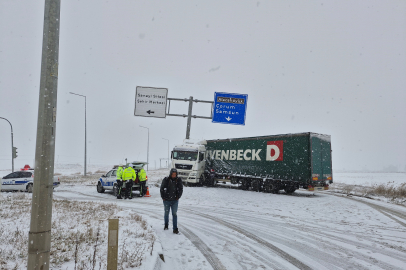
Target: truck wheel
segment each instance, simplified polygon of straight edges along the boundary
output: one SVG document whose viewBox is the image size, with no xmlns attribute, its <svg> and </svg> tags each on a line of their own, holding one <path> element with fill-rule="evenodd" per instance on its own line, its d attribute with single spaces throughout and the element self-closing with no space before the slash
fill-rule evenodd
<svg viewBox="0 0 406 270">
<path fill-rule="evenodd" d="M 251 186 L 252 186 L 252 190 L 256 192 L 259 192 L 260 188 L 260 185 L 258 180 L 253 180 Z"/>
<path fill-rule="evenodd" d="M 288 194 L 292 194 L 296 189 L 293 187 L 288 187 L 283 190 Z"/>
<path fill-rule="evenodd" d="M 198 185 L 201 186 L 203 186 L 205 181 L 204 173 L 200 176 Z"/>
<path fill-rule="evenodd" d="M 242 179 L 242 183 L 241 186 L 242 190 L 248 190 L 249 188 L 249 182 L 248 181 L 244 179 L 243 181 Z"/>
<path fill-rule="evenodd" d="M 276 194 L 280 193 L 279 192 L 279 186 L 278 186 L 274 184 L 270 184 L 270 187 L 271 193 Z"/>
<path fill-rule="evenodd" d="M 104 193 L 105 191 L 105 190 L 102 185 L 101 182 L 98 182 L 97 188 L 97 192 L 100 193 Z"/>
<path fill-rule="evenodd" d="M 27 185 L 26 189 L 28 193 L 32 193 L 33 191 L 33 184 L 31 183 Z"/>
<path fill-rule="evenodd" d="M 118 188 L 116 184 L 113 186 L 113 194 L 116 198 L 118 195 Z"/>
</svg>

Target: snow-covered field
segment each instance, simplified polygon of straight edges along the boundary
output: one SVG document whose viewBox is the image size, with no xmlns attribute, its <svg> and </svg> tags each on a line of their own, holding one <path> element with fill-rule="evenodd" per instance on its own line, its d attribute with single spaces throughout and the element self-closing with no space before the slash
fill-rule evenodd
<svg viewBox="0 0 406 270">
<path fill-rule="evenodd" d="M 334 183 L 341 183 L 351 185 L 355 185 L 370 186 L 382 184 L 393 184 L 397 186 L 402 185 L 400 184 L 406 183 L 406 173 L 402 172 L 403 173 L 334 173 Z"/>
<path fill-rule="evenodd" d="M 82 181 L 65 181 L 54 191 L 55 206 L 60 202 L 108 204 L 116 211 L 113 215 L 120 216 L 120 224 L 131 224 L 132 216 L 139 215 L 147 222 L 146 229 L 151 228 L 151 235 L 156 236 L 153 256 L 147 250 L 142 265 L 136 269 L 283 269 L 406 269 L 406 210 L 404 206 L 391 204 L 376 200 L 330 192 L 315 193 L 299 190 L 292 195 L 259 193 L 226 188 L 184 187 L 184 194 L 179 203 L 178 220 L 180 235 L 174 235 L 171 230 L 163 231 L 163 206 L 159 194 L 159 181 L 167 174 L 168 170 L 157 170 L 148 172 L 151 197 L 117 201 L 109 192 L 98 194 L 94 185 L 96 179 L 87 178 Z M 401 184 L 405 174 L 383 174 L 375 177 L 365 178 L 357 174 L 335 174 L 335 182 L 353 184 L 362 184 L 385 183 L 395 181 Z M 23 234 L 28 235 L 29 218 L 25 212 L 26 218 L 7 220 L 7 228 L 12 229 L 15 224 L 19 224 L 19 229 Z M 78 219 L 74 227 L 65 229 L 69 232 L 86 230 L 85 220 Z M 2 208 L 8 203 L 7 196 L 22 196 L 17 193 L 2 193 Z M 54 269 L 72 269 L 72 260 L 61 264 Z M 15 251 L 0 244 L 2 255 Z M 133 235 L 127 237 L 126 243 L 135 243 L 138 239 Z M 91 258 L 93 249 L 90 244 L 88 253 Z M 159 252 L 164 257 L 165 263 L 158 258 Z M 19 217 L 22 213 L 17 208 L 13 208 Z M 78 170 L 74 168 L 66 174 L 73 174 Z M 90 226 L 96 231 L 98 222 Z M 148 240 L 144 240 L 144 246 L 148 246 Z M 21 264 L 17 269 L 23 269 L 25 265 Z M 60 208 L 54 207 L 54 212 L 58 212 Z M 10 261 L 8 265 L 13 266 L 14 261 Z"/>
</svg>

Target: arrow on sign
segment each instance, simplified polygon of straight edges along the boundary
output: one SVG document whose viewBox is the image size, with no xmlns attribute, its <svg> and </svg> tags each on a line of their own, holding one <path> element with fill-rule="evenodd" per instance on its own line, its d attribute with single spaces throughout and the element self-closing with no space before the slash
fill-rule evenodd
<svg viewBox="0 0 406 270">
<path fill-rule="evenodd" d="M 227 117 L 226 120 L 229 121 L 233 118 Z"/>
<path fill-rule="evenodd" d="M 147 113 L 149 114 L 154 113 L 154 111 L 148 110 Z"/>
</svg>

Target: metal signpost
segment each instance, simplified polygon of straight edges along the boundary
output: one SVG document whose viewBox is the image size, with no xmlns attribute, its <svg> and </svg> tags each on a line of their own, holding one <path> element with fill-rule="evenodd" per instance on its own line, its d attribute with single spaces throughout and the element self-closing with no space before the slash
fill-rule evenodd
<svg viewBox="0 0 406 270">
<path fill-rule="evenodd" d="M 245 125 L 246 111 L 248 95 L 244 94 L 233 94 L 229 93 L 215 92 L 215 96 L 213 116 L 212 122 L 215 123 L 231 124 L 238 125 Z"/>
<path fill-rule="evenodd" d="M 215 102 L 211 101 L 206 101 L 194 99 L 191 95 L 189 99 L 168 98 L 169 101 L 173 100 L 174 101 L 180 101 L 189 102 L 188 114 L 187 115 L 183 114 L 171 114 L 169 113 L 170 109 L 170 101 L 168 107 L 168 113 L 165 115 L 183 117 L 187 117 L 187 122 L 186 139 L 190 139 L 191 117 L 192 118 L 212 119 L 212 116 L 213 108 L 212 106 L 211 112 L 211 116 L 209 117 L 192 115 L 193 102 L 198 103 L 198 102 L 203 103 L 209 103 L 213 104 Z"/>
<path fill-rule="evenodd" d="M 211 119 L 213 123 L 219 123 L 239 125 L 245 125 L 245 119 L 248 95 L 244 94 L 215 93 L 215 101 L 207 101 L 195 99 L 191 96 L 183 99 L 177 98 L 167 98 L 168 89 L 166 88 L 143 87 L 137 86 L 135 104 L 135 116 L 166 118 L 166 116 L 170 116 L 187 117 L 186 139 L 190 139 L 191 119 L 194 118 Z M 193 103 L 200 103 L 211 103 L 211 117 L 192 115 Z M 189 102 L 188 114 L 170 114 L 170 105 L 171 101 L 178 101 Z"/>
</svg>

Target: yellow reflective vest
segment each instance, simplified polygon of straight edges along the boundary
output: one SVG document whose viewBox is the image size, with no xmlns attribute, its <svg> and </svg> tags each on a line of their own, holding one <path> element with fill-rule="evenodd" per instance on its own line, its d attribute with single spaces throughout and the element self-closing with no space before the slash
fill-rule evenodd
<svg viewBox="0 0 406 270">
<path fill-rule="evenodd" d="M 121 179 L 120 180 L 122 179 L 123 169 L 120 165 L 117 169 L 116 174 L 117 179 Z"/>
<path fill-rule="evenodd" d="M 122 177 L 123 181 L 130 180 L 130 179 L 134 180 L 136 179 L 136 175 L 135 170 L 131 167 L 126 168 L 123 172 L 122 175 Z"/>
<path fill-rule="evenodd" d="M 138 176 L 140 181 L 146 181 L 147 176 L 145 171 L 144 169 L 140 169 L 139 173 L 138 171 Z"/>
</svg>

